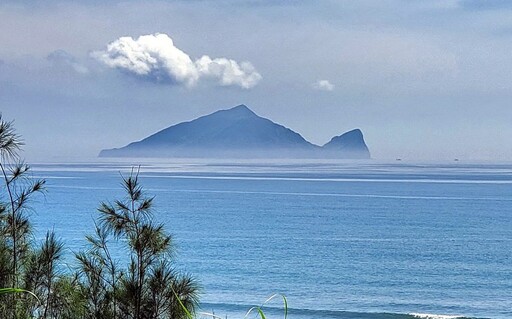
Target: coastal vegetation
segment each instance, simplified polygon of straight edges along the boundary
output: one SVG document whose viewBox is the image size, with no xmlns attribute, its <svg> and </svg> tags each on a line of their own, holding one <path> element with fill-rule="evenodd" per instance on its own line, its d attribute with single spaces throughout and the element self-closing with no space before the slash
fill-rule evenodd
<svg viewBox="0 0 512 319">
<path fill-rule="evenodd" d="M 30 167 L 21 160 L 19 155 L 23 142 L 11 123 L 0 118 L 0 171 L 1 175 L 0 198 L 0 304 L 0 318 L 24 319 L 29 318 L 52 319 L 117 319 L 177 319 L 190 317 L 197 311 L 199 283 L 190 275 L 177 272 L 174 267 L 175 258 L 173 240 L 161 224 L 154 221 L 152 211 L 153 197 L 147 196 L 139 182 L 138 172 L 133 171 L 129 176 L 121 178 L 125 194 L 123 198 L 100 204 L 93 232 L 85 238 L 86 249 L 75 253 L 76 262 L 68 267 L 64 261 L 64 244 L 53 231 L 48 231 L 42 243 L 36 243 L 33 237 L 33 226 L 30 220 L 32 200 L 46 192 L 45 180 L 31 178 Z M 124 265 L 112 256 L 113 245 L 126 251 L 128 264 Z"/>
</svg>

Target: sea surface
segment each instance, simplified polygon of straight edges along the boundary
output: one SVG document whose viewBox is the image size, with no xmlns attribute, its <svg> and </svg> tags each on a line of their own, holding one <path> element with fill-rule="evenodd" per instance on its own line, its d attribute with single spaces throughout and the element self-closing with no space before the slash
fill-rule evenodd
<svg viewBox="0 0 512 319">
<path fill-rule="evenodd" d="M 121 175 L 128 176 L 134 166 L 148 195 L 155 196 L 154 219 L 164 223 L 174 238 L 177 250 L 176 267 L 193 275 L 202 285 L 202 311 L 214 313 L 223 318 L 243 318 L 249 307 L 261 304 L 274 293 L 286 294 L 289 319 L 368 318 L 406 319 L 419 318 L 512 318 L 512 164 L 429 163 L 425 164 L 412 163 L 283 161 L 205 161 L 183 159 L 165 163 L 157 161 L 129 161 L 85 163 L 49 163 L 32 165 L 33 176 L 47 179 L 47 195 L 32 203 L 36 240 L 40 240 L 48 229 L 53 229 L 65 242 L 67 249 L 66 267 L 74 268 L 73 253 L 85 247 L 84 235 L 92 233 L 98 203 L 122 197 Z M 268 318 L 284 318 L 282 299 L 276 298 L 263 307 Z M 115 252 L 119 260 L 127 260 L 123 250 Z"/>
</svg>

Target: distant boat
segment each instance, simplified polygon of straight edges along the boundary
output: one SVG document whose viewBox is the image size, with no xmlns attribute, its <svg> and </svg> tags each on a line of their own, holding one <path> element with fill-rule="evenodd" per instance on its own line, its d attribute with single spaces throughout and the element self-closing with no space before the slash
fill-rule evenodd
<svg viewBox="0 0 512 319">
<path fill-rule="evenodd" d="M 460 160 L 457 158 L 455 158 L 454 161 L 457 162 Z"/>
<path fill-rule="evenodd" d="M 400 158 L 396 158 L 396 161 L 402 161 L 402 159 Z"/>
</svg>

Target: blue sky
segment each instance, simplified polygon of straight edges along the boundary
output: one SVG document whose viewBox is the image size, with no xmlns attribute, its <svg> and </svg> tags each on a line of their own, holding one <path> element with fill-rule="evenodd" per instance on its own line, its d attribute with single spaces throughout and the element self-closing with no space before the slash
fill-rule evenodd
<svg viewBox="0 0 512 319">
<path fill-rule="evenodd" d="M 332 137 L 354 128 L 361 128 L 375 159 L 449 160 L 456 158 L 468 160 L 510 160 L 512 155 L 512 6 L 509 1 L 443 0 L 279 1 L 258 0 L 182 1 L 78 1 L 71 3 L 57 1 L 6 1 L 0 3 L 0 109 L 5 119 L 14 119 L 18 130 L 25 137 L 27 158 L 38 159 L 94 157 L 101 149 L 121 146 L 173 124 L 243 103 L 259 114 L 295 130 L 314 143 L 323 144 Z"/>
</svg>

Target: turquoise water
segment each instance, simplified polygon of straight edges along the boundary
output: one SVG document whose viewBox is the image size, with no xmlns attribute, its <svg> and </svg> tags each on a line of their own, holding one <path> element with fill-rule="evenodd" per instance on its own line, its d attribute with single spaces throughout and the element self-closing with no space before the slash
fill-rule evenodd
<svg viewBox="0 0 512 319">
<path fill-rule="evenodd" d="M 174 237 L 178 248 L 177 267 L 185 269 L 201 281 L 203 288 L 203 310 L 228 318 L 241 318 L 249 306 L 258 305 L 275 292 L 287 295 L 291 318 L 414 318 L 412 314 L 424 318 L 445 318 L 451 316 L 500 319 L 512 317 L 512 165 L 464 164 L 430 164 L 422 165 L 368 163 L 289 163 L 277 162 L 209 163 L 196 161 L 176 163 L 147 163 L 141 166 L 140 178 L 148 193 L 155 196 L 155 219 L 164 222 Z M 91 232 L 99 201 L 121 197 L 120 172 L 127 174 L 132 166 L 120 163 L 95 164 L 39 164 L 33 166 L 34 175 L 47 178 L 48 192 L 44 199 L 34 203 L 35 211 L 36 237 L 41 238 L 46 230 L 53 228 L 69 247 L 68 263 L 72 266 L 71 252 L 84 247 L 84 234 Z M 269 304 L 268 313 L 271 318 L 282 318 L 282 304 L 277 300 Z M 124 258 L 121 250 L 117 258 Z"/>
</svg>

